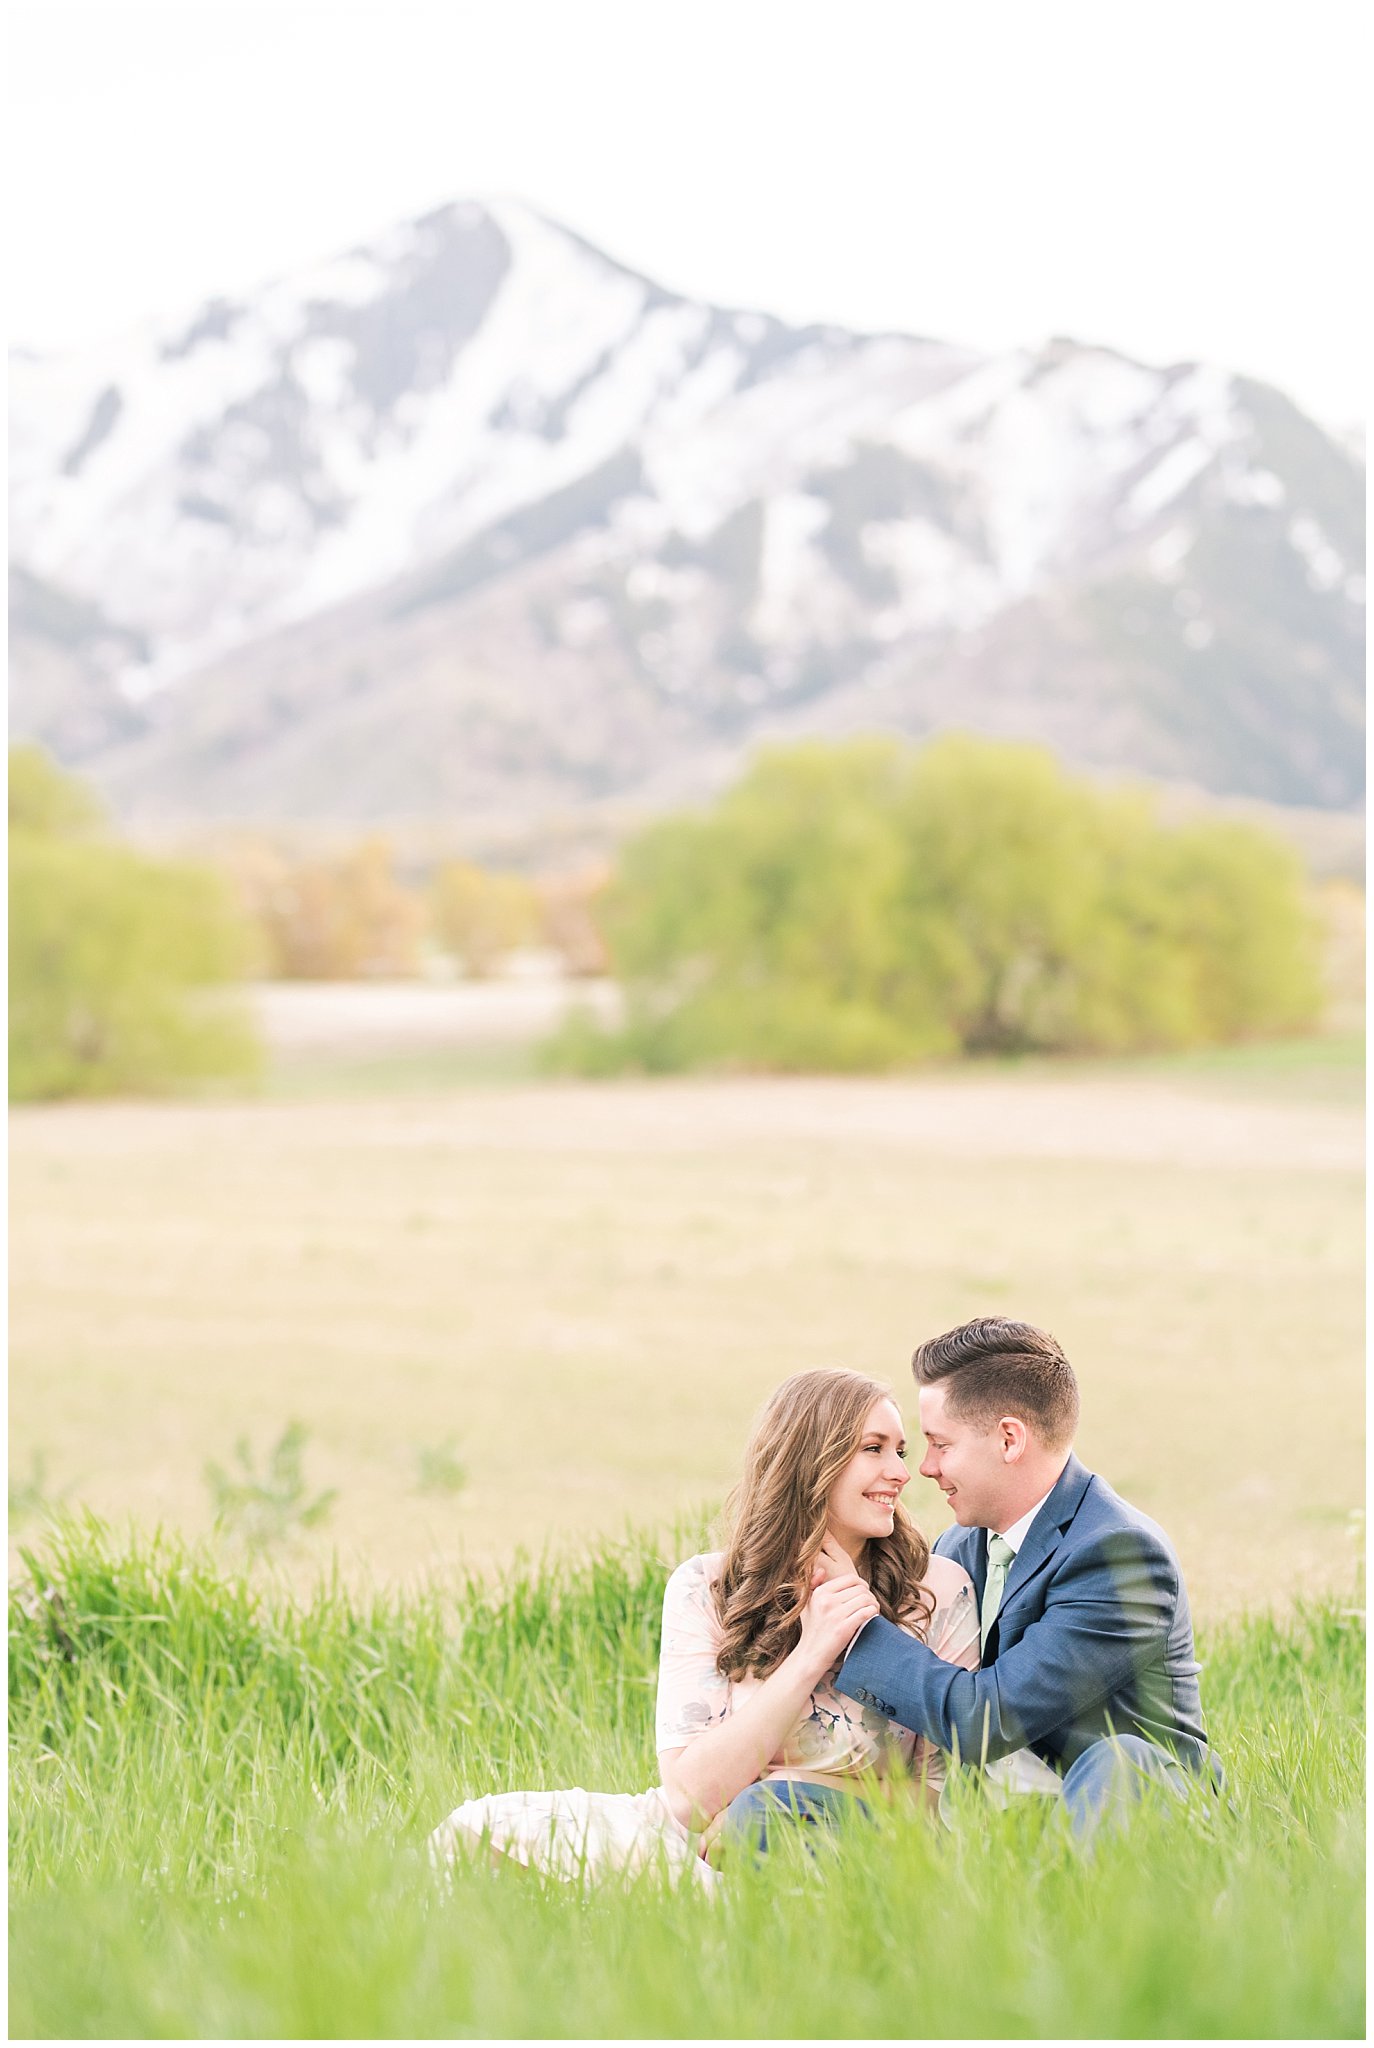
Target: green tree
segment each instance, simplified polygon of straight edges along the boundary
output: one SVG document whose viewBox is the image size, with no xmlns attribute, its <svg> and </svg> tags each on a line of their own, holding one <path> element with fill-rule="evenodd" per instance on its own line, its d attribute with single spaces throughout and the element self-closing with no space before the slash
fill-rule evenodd
<svg viewBox="0 0 1374 2048">
<path fill-rule="evenodd" d="M 15 746 L 9 752 L 8 819 L 10 828 L 50 835 L 68 835 L 99 828 L 103 820 L 102 809 L 93 794 L 74 778 L 62 772 L 41 747 L 30 744 Z"/>
<path fill-rule="evenodd" d="M 923 963 L 939 993 L 939 1008 L 956 1045 L 971 1051 L 1002 1051 L 1073 1043 L 1077 1039 L 1077 975 L 1099 910 L 1101 801 L 1087 785 L 1073 782 L 1049 754 L 1033 747 L 992 744 L 954 734 L 913 755 L 899 827 L 906 860 L 904 948 Z"/>
<path fill-rule="evenodd" d="M 12 755 L 10 795 L 10 1076 L 13 1100 L 165 1090 L 189 1081 L 249 1074 L 258 1066 L 258 1048 L 247 1019 L 225 994 L 242 961 L 243 931 L 222 885 L 214 874 L 190 863 L 150 859 L 106 837 L 93 799 L 32 748 Z"/>
<path fill-rule="evenodd" d="M 858 742 L 844 748 L 809 746 L 766 755 L 707 817 L 663 821 L 630 844 L 608 898 L 606 924 L 613 960 L 627 983 L 630 1017 L 626 1051 L 649 1069 L 729 1061 L 785 1068 L 874 1068 L 954 1044 L 915 959 L 903 951 L 900 912 L 904 872 L 897 818 L 910 763 L 888 742 Z"/>
<path fill-rule="evenodd" d="M 941 1052 L 1110 1051 L 1187 1045 L 1301 1029 L 1317 1016 L 1321 999 L 1315 928 L 1297 858 L 1257 829 L 1208 822 L 1168 830 L 1143 794 L 1102 792 L 1038 749 L 951 736 L 919 750 L 885 739 L 766 753 L 709 813 L 662 820 L 628 844 L 605 904 L 605 929 L 628 1002 L 624 1030 L 608 1036 L 579 1019 L 552 1049 L 552 1060 L 601 1072 L 626 1063 L 653 1070 L 729 1063 L 786 1069 L 882 1069 Z"/>
<path fill-rule="evenodd" d="M 1321 930 L 1299 858 L 1291 848 L 1256 827 L 1228 821 L 1206 821 L 1158 833 L 1157 846 L 1170 925 L 1178 950 L 1188 958 L 1192 1042 L 1216 1042 L 1301 1031 L 1317 1017 L 1322 1003 Z"/>
</svg>

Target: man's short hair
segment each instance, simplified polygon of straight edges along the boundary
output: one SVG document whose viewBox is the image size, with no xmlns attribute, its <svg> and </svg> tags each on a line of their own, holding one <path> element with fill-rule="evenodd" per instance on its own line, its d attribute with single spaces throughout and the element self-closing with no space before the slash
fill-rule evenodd
<svg viewBox="0 0 1374 2048">
<path fill-rule="evenodd" d="M 1072 1441 L 1079 1417 L 1079 1394 L 1075 1375 L 1055 1337 L 1027 1323 L 996 1317 L 974 1320 L 918 1346 L 911 1365 L 918 1385 L 942 1385 L 950 1413 L 982 1430 L 990 1429 L 1001 1416 L 1014 1416 L 1029 1424 L 1048 1446 L 1061 1449 Z"/>
</svg>

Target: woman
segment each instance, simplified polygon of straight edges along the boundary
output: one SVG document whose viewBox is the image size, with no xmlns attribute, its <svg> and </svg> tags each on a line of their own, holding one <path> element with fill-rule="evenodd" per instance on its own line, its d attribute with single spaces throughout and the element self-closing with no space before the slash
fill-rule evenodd
<svg viewBox="0 0 1374 2048">
<path fill-rule="evenodd" d="M 499 1794 L 464 1803 L 431 1836 L 431 1854 L 445 1865 L 464 1844 L 486 1843 L 494 1853 L 567 1876 L 659 1860 L 710 1879 L 701 1848 L 704 1830 L 758 1834 L 761 1814 L 784 1805 L 805 1817 L 823 1816 L 857 1791 L 859 1780 L 910 1768 L 933 1800 L 943 1777 L 943 1759 L 923 1739 L 835 1692 L 832 1679 L 854 1634 L 877 1613 L 905 1628 L 952 1662 L 976 1667 L 980 1631 L 971 1583 L 961 1567 L 935 1556 L 899 1501 L 908 1480 L 901 1418 L 886 1386 L 846 1370 L 817 1370 L 793 1376 L 771 1396 L 748 1446 L 725 1551 L 694 1557 L 676 1569 L 666 1587 L 656 1718 L 661 1785 L 641 1795 L 590 1794 L 582 1790 Z"/>
</svg>

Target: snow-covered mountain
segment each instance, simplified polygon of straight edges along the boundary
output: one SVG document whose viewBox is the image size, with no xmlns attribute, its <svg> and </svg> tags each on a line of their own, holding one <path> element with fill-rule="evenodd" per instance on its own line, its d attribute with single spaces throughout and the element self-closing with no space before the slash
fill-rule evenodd
<svg viewBox="0 0 1374 2048">
<path fill-rule="evenodd" d="M 798 327 L 673 296 L 522 205 L 450 205 L 336 261 L 77 358 L 12 363 L 13 722 L 95 776 L 127 816 L 350 819 L 547 813 L 590 801 L 667 798 L 720 780 L 758 736 L 882 727 L 920 734 L 949 724 L 1045 739 L 1073 758 L 1287 802 L 1347 806 L 1361 791 L 1362 474 L 1354 458 L 1276 391 L 1197 364 L 1155 369 L 1070 341 L 994 357 L 914 337 Z"/>
</svg>

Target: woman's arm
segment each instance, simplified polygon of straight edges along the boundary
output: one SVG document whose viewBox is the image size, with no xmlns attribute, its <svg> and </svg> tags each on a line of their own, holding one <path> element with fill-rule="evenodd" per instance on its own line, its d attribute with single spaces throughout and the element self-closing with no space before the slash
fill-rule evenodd
<svg viewBox="0 0 1374 2048">
<path fill-rule="evenodd" d="M 868 1587 L 856 1577 L 817 1586 L 802 1613 L 800 1642 L 744 1705 L 682 1747 L 661 1752 L 662 1783 L 676 1818 L 688 1828 L 700 1829 L 759 1777 L 769 1759 L 806 1710 L 812 1691 L 843 1653 L 857 1631 L 879 1610 Z"/>
</svg>

